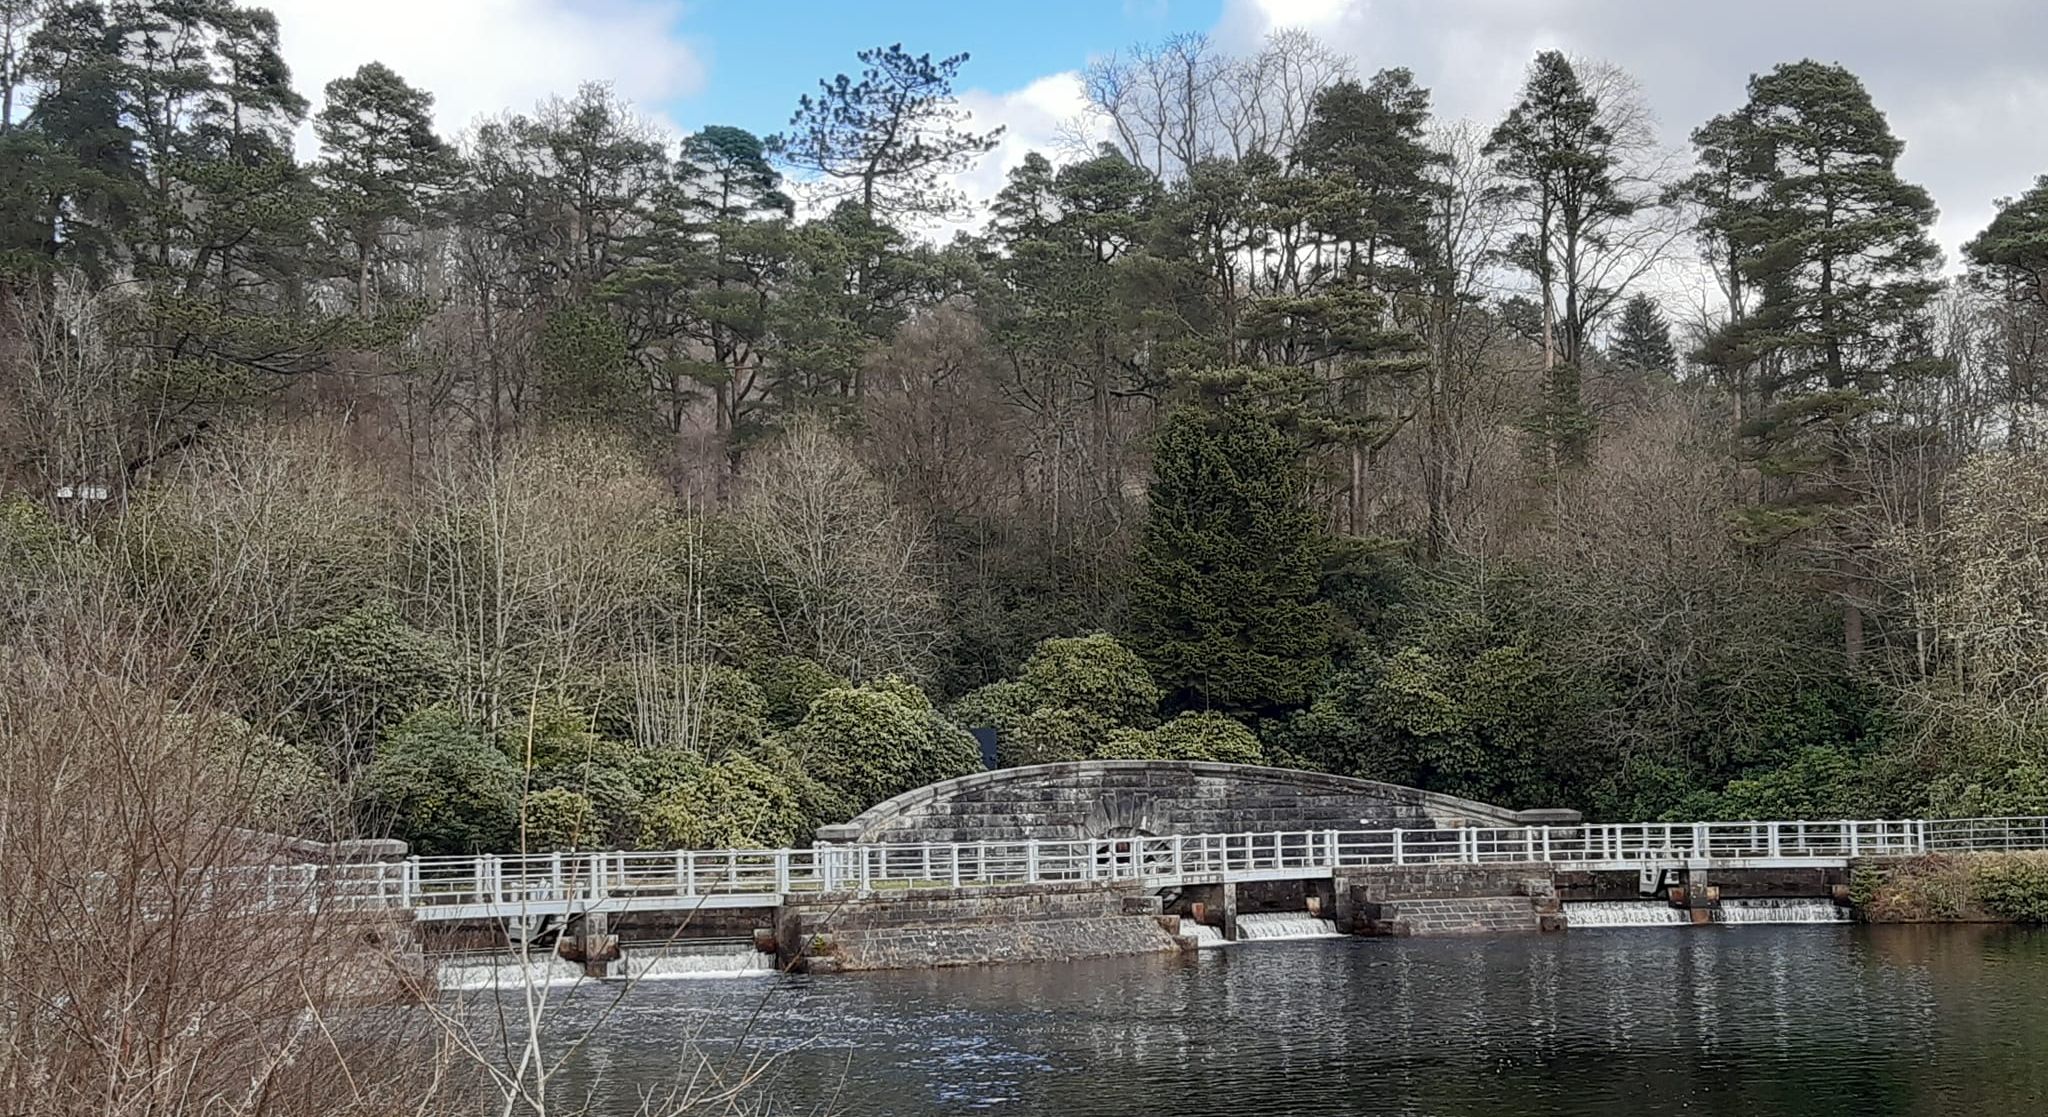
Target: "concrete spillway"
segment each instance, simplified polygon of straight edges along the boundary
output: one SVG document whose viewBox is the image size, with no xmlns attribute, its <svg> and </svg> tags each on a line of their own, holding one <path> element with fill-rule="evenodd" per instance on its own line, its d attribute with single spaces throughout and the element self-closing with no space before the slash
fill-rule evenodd
<svg viewBox="0 0 2048 1117">
<path fill-rule="evenodd" d="M 1708 922 L 1716 924 L 1791 924 L 1847 922 L 1850 912 L 1825 899 L 1796 898 L 1792 899 L 1728 899 L 1709 911 Z M 1660 900 L 1567 902 L 1563 906 L 1569 928 L 1610 928 L 1664 926 L 1690 926 L 1693 922 L 1691 913 Z"/>
<path fill-rule="evenodd" d="M 623 957 L 624 976 L 628 981 L 755 977 L 770 976 L 777 972 L 773 955 L 757 951 L 750 942 L 731 943 L 679 944 L 637 949 L 627 948 Z"/>
<path fill-rule="evenodd" d="M 1340 937 L 1341 933 L 1331 919 L 1317 917 L 1304 912 L 1242 913 L 1236 917 L 1238 941 L 1262 941 Z"/>
<path fill-rule="evenodd" d="M 1825 899 L 1782 899 L 1725 900 L 1714 914 L 1713 922 L 1735 924 L 1783 924 L 1848 922 L 1852 916 L 1849 910 Z"/>
</svg>

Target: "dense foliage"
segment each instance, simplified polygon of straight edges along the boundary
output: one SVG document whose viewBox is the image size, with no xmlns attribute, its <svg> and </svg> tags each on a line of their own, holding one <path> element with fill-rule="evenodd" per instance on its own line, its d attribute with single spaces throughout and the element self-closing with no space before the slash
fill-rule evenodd
<svg viewBox="0 0 2048 1117">
<path fill-rule="evenodd" d="M 1150 756 L 1302 765 L 1494 800 L 1632 818 L 2048 811 L 2048 551 L 2046 184 L 2008 201 L 1967 250 L 1968 274 L 1941 278 L 1930 197 L 1898 173 L 1903 143 L 1855 74 L 1806 60 L 1757 74 L 1744 103 L 1698 127 L 1688 173 L 1672 174 L 1632 81 L 1612 66 L 1546 51 L 1495 122 L 1443 122 L 1409 70 L 1362 75 L 1300 34 L 1184 68 L 1166 50 L 1097 60 L 1086 79 L 1099 148 L 1019 159 L 973 228 L 940 246 L 928 223 L 972 216 L 950 177 L 992 149 L 952 94 L 968 59 L 881 48 L 801 101 L 784 136 L 718 125 L 670 138 L 599 84 L 481 122 L 456 144 L 434 134 L 431 95 L 375 62 L 329 85 L 317 112 L 291 85 L 269 14 L 229 0 L 9 4 L 0 185 L 0 640 L 87 602 L 118 609 L 207 688 L 246 740 L 214 758 L 266 774 L 276 824 L 390 830 L 424 849 L 801 842 L 813 826 L 981 763 L 968 729 L 994 729 L 1003 764 Z M 1669 275 L 1695 275 L 1718 303 L 1689 328 L 1667 318 Z M 309 115 L 320 157 L 300 163 L 291 139 Z"/>
</svg>

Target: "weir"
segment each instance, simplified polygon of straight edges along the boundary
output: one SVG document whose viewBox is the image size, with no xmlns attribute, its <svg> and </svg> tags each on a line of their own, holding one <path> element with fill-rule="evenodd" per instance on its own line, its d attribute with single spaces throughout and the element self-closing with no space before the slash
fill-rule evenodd
<svg viewBox="0 0 2048 1117">
<path fill-rule="evenodd" d="M 1108 761 L 1001 770 L 938 783 L 881 804 L 802 849 L 634 851 L 428 858 L 270 870 L 279 880 L 320 883 L 329 903 L 408 913 L 424 939 L 497 946 L 554 941 L 592 977 L 751 973 L 766 967 L 736 949 L 723 961 L 687 951 L 643 957 L 651 945 L 678 938 L 748 938 L 788 969 L 838 971 L 1163 952 L 1228 941 L 1338 933 L 1392 935 L 1497 934 L 1669 923 L 1827 922 L 1842 918 L 1851 862 L 1949 852 L 2048 848 L 2048 818 L 1586 824 L 1570 811 L 1519 811 L 1368 781 L 1250 766 L 1178 762 Z"/>
</svg>

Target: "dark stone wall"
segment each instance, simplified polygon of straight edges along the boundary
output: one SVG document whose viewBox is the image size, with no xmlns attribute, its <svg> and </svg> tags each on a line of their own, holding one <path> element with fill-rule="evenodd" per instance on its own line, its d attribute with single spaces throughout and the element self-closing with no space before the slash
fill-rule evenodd
<svg viewBox="0 0 2048 1117">
<path fill-rule="evenodd" d="M 1083 839 L 1131 833 L 1156 835 L 1255 832 L 1522 825 L 1525 815 L 1498 807 L 1398 786 L 1315 773 L 1250 766 L 1194 762 L 1088 761 L 983 772 L 914 790 L 871 809 L 845 824 L 820 828 L 818 838 L 834 842 L 954 842 Z M 1556 812 L 1542 812 L 1544 822 L 1555 820 Z"/>
<path fill-rule="evenodd" d="M 790 900 L 778 915 L 776 941 L 785 966 L 815 973 L 938 967 L 977 964 L 1065 960 L 1175 951 L 1181 946 L 1162 925 L 1157 899 L 1112 886 L 1074 885 L 921 890 L 913 893 L 884 895 L 823 894 Z"/>
</svg>

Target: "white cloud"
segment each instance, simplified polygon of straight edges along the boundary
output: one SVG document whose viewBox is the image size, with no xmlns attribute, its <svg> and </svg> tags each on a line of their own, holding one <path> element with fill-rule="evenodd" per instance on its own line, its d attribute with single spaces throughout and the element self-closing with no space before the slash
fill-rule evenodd
<svg viewBox="0 0 2048 1117">
<path fill-rule="evenodd" d="M 436 96 L 437 127 L 452 136 L 480 117 L 507 109 L 527 110 L 549 94 L 568 95 L 584 80 L 611 81 L 623 97 L 642 106 L 657 106 L 700 90 L 707 70 L 699 52 L 677 32 L 680 7 L 674 0 L 264 0 L 279 18 L 283 52 L 297 85 L 319 108 L 319 92 L 329 80 L 352 73 L 364 62 L 379 61 Z M 303 155 L 312 142 L 309 130 L 299 138 Z"/>
<path fill-rule="evenodd" d="M 1301 25 L 1356 61 L 1362 74 L 1387 66 L 1408 66 L 1431 91 L 1438 115 L 1492 122 L 1510 105 L 1529 59 L 1539 50 L 1555 48 L 1616 63 L 1638 78 L 1667 145 L 1682 151 L 1694 126 L 1743 103 L 1746 78 L 1782 62 L 1808 57 L 1842 64 L 1860 76 L 1906 146 L 1900 173 L 1928 188 L 1944 212 L 1935 234 L 1954 262 L 1957 248 L 1990 218 L 1993 198 L 2018 192 L 2048 168 L 2048 150 L 2039 139 L 2038 121 L 2048 114 L 2048 76 L 2037 47 L 2048 35 L 2048 5 L 2036 0 L 1969 0 L 1930 7 L 1920 0 L 1724 0 L 1717 4 L 1648 4 L 1632 0 L 1228 0 L 1215 35 L 1238 50 L 1275 28 Z"/>
<path fill-rule="evenodd" d="M 971 116 L 962 129 L 979 133 L 998 127 L 1006 129 L 997 147 L 950 181 L 952 186 L 967 196 L 978 212 L 969 220 L 944 223 L 924 234 L 940 241 L 949 240 L 956 230 L 980 228 L 986 203 L 1001 190 L 1010 171 L 1019 165 L 1034 150 L 1058 163 L 1089 152 L 1095 143 L 1107 135 L 1102 124 L 1086 117 L 1087 104 L 1079 71 L 1066 71 L 1037 79 L 1020 89 L 1000 93 L 977 89 L 961 91 L 959 101 Z"/>
</svg>

